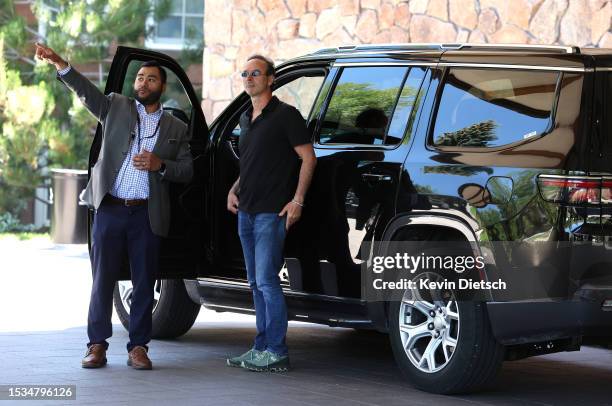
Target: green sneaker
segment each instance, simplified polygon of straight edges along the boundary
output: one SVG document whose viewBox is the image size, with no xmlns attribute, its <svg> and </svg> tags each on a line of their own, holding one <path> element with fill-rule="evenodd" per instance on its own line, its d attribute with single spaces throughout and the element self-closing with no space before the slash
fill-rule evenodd
<svg viewBox="0 0 612 406">
<path fill-rule="evenodd" d="M 290 369 L 289 356 L 280 356 L 266 350 L 267 351 L 260 352 L 253 360 L 243 360 L 242 367 L 249 370 L 259 372 L 286 372 Z"/>
<path fill-rule="evenodd" d="M 253 360 L 257 355 L 262 353 L 263 352 L 255 349 L 250 349 L 250 350 L 239 356 L 234 357 L 230 358 L 227 358 L 227 365 L 233 367 L 241 367 L 243 362 L 244 361 L 249 360 Z"/>
</svg>

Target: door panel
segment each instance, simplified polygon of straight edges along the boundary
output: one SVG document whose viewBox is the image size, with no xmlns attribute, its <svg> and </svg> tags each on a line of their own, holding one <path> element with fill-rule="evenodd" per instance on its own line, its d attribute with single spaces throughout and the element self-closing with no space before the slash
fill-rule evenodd
<svg viewBox="0 0 612 406">
<path fill-rule="evenodd" d="M 168 74 L 167 89 L 162 98 L 162 103 L 165 109 L 188 125 L 191 138 L 190 144 L 194 163 L 194 177 L 189 184 L 170 184 L 171 216 L 171 224 L 168 238 L 163 238 L 160 259 L 160 271 L 156 278 L 196 277 L 204 269 L 207 236 L 205 232 L 208 228 L 205 216 L 205 185 L 208 179 L 207 148 L 209 140 L 208 128 L 197 96 L 185 73 L 175 60 L 161 53 L 132 48 L 119 47 L 112 63 L 105 90 L 105 94 L 116 92 L 132 97 L 134 78 L 142 62 L 152 60 L 159 61 Z M 98 125 L 89 158 L 89 169 L 96 163 L 99 154 L 102 140 L 102 125 Z M 120 279 L 129 279 L 129 268 L 126 256 Z M 90 212 L 89 220 L 90 242 L 91 244 L 91 229 L 95 214 Z"/>
<path fill-rule="evenodd" d="M 545 285 L 551 297 L 566 294 L 569 250 L 552 250 L 542 245 L 536 247 L 535 242 L 567 240 L 566 232 L 576 220 L 540 198 L 536 181 L 538 174 L 578 174 L 585 168 L 581 155 L 583 138 L 577 130 L 581 124 L 580 105 L 583 82 L 582 74 L 539 70 L 460 68 L 451 67 L 444 70 L 435 69 L 427 103 L 433 111 L 429 125 L 420 128 L 419 141 L 414 143 L 404 167 L 405 175 L 410 178 L 418 194 L 418 209 L 462 219 L 478 231 L 477 236 L 483 244 L 493 241 L 512 241 L 505 252 L 500 249 L 494 252 L 497 266 L 487 267 L 487 276 L 491 281 L 502 277 L 510 286 L 538 288 Z M 493 294 L 496 300 L 519 299 L 522 293 L 507 291 Z M 530 261 L 513 273 L 502 273 L 517 262 L 516 257 Z M 410 207 L 410 194 L 399 192 L 398 207 Z"/>
<path fill-rule="evenodd" d="M 302 219 L 288 237 L 288 256 L 298 257 L 303 277 L 303 289 L 308 292 L 358 298 L 361 294 L 361 264 L 368 259 L 362 250 L 368 242 L 380 239 L 383 227 L 395 213 L 395 201 L 401 167 L 408 150 L 415 109 L 421 99 L 420 90 L 427 69 L 419 67 L 390 66 L 386 67 L 349 67 L 332 72 L 336 77 L 326 109 L 319 121 L 315 145 L 318 162 Z"/>
</svg>

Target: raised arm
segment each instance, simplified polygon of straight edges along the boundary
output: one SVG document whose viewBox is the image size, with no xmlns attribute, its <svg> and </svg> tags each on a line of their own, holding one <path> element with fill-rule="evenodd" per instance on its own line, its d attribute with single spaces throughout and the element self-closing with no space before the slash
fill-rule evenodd
<svg viewBox="0 0 612 406">
<path fill-rule="evenodd" d="M 62 58 L 50 48 L 36 42 L 36 58 L 44 61 L 55 66 L 58 73 L 59 80 L 66 84 L 68 88 L 75 92 L 86 107 L 99 122 L 104 121 L 110 107 L 111 96 L 106 96 L 90 81 L 72 67 Z"/>
</svg>

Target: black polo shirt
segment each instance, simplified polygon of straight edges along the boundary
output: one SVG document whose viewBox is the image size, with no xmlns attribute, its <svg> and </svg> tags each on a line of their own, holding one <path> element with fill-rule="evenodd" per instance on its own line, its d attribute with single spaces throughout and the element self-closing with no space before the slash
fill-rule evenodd
<svg viewBox="0 0 612 406">
<path fill-rule="evenodd" d="M 251 123 L 253 111 L 252 107 L 241 115 L 240 120 L 241 133 L 239 139 L 240 164 L 239 199 L 239 210 L 249 213 L 278 213 L 294 196 L 299 176 L 300 160 L 294 149 L 295 146 L 310 143 L 311 138 L 306 128 L 304 119 L 296 108 L 279 100 L 276 96 L 273 96 L 260 115 Z"/>
</svg>

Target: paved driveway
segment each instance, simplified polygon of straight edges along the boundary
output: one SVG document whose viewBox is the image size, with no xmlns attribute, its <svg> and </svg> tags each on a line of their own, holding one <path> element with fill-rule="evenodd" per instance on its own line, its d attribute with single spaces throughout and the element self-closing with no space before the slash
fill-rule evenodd
<svg viewBox="0 0 612 406">
<path fill-rule="evenodd" d="M 393 360 L 387 338 L 381 334 L 291 322 L 288 339 L 294 370 L 286 374 L 258 374 L 224 366 L 227 354 L 237 354 L 249 347 L 254 331 L 252 317 L 202 311 L 195 326 L 188 334 L 177 340 L 152 342 L 150 353 L 155 369 L 151 371 L 135 371 L 126 366 L 125 344 L 128 336 L 117 320 L 108 356 L 109 366 L 98 371 L 79 368 L 86 338 L 85 320 L 91 280 L 86 247 L 53 245 L 47 240 L 20 242 L 0 239 L 0 384 L 76 384 L 77 400 L 65 404 L 80 404 L 259 405 L 470 405 L 564 405 L 587 404 L 612 405 L 612 350 L 588 347 L 579 352 L 555 354 L 505 364 L 494 389 L 486 393 L 456 397 L 430 395 L 416 390 L 402 380 Z M 57 401 L 18 402 L 18 404 L 62 404 Z"/>
</svg>

